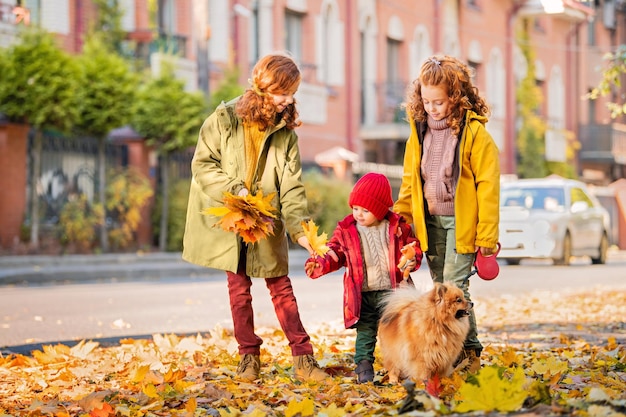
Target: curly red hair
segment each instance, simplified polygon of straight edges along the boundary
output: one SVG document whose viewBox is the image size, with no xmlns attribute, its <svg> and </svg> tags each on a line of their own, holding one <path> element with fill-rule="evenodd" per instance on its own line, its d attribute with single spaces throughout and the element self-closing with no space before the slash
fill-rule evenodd
<svg viewBox="0 0 626 417">
<path fill-rule="evenodd" d="M 281 113 L 277 113 L 273 100 L 272 94 L 295 94 L 301 80 L 301 72 L 293 59 L 285 54 L 269 54 L 260 59 L 253 68 L 250 81 L 251 85 L 244 93 L 236 106 L 236 114 L 243 119 L 244 123 L 256 123 L 262 131 L 278 123 L 282 119 L 286 122 L 287 129 L 294 129 L 301 124 L 296 106 L 296 101 L 286 107 Z"/>
<path fill-rule="evenodd" d="M 421 85 L 434 86 L 445 86 L 451 103 L 451 112 L 447 119 L 448 126 L 455 135 L 459 133 L 466 110 L 472 110 L 479 115 L 486 116 L 490 115 L 490 110 L 485 100 L 480 95 L 478 88 L 473 85 L 471 78 L 472 72 L 471 68 L 456 58 L 446 55 L 436 55 L 427 59 L 422 65 L 419 76 L 410 85 L 407 92 L 406 102 L 407 114 L 419 121 L 423 122 L 427 120 L 428 115 L 424 107 L 421 94 Z"/>
</svg>

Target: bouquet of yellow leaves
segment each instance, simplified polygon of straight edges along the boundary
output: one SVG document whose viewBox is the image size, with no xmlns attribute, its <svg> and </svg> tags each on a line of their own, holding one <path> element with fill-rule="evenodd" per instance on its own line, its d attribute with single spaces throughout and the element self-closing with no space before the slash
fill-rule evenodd
<svg viewBox="0 0 626 417">
<path fill-rule="evenodd" d="M 314 252 L 314 255 L 318 256 L 322 256 L 330 250 L 326 244 L 327 242 L 327 233 L 322 233 L 318 235 L 318 227 L 313 221 L 312 219 L 307 222 L 302 222 L 303 229 L 306 236 Z"/>
<path fill-rule="evenodd" d="M 249 194 L 245 196 L 239 196 L 228 192 L 224 192 L 223 207 L 212 207 L 203 209 L 201 214 L 217 216 L 222 218 L 215 224 L 220 226 L 223 230 L 239 234 L 243 239 L 245 243 L 254 243 L 274 233 L 274 219 L 276 219 L 275 209 L 271 204 L 271 200 L 275 197 L 275 192 L 265 196 L 261 190 L 255 195 Z"/>
</svg>

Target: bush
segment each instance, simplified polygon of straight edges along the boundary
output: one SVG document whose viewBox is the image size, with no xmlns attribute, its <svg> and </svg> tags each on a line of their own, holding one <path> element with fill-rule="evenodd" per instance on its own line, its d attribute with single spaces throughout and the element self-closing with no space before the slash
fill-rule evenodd
<svg viewBox="0 0 626 417">
<path fill-rule="evenodd" d="M 70 194 L 68 201 L 63 207 L 60 214 L 59 225 L 61 236 L 60 240 L 64 247 L 72 246 L 81 253 L 92 249 L 95 243 L 97 235 L 97 227 L 103 224 L 104 214 L 103 207 L 99 204 L 90 204 L 85 194 Z"/>
<path fill-rule="evenodd" d="M 347 181 L 341 181 L 334 177 L 327 176 L 318 171 L 313 170 L 303 173 L 303 180 L 307 195 L 309 211 L 313 220 L 320 227 L 318 231 L 328 233 L 329 239 L 338 224 L 336 223 L 352 212 L 347 202 L 353 185 Z"/>
<path fill-rule="evenodd" d="M 142 208 L 147 204 L 154 194 L 149 179 L 138 171 L 131 168 L 126 170 L 121 170 L 115 173 L 112 178 L 108 181 L 106 189 L 106 205 L 110 215 L 115 219 L 114 224 L 109 233 L 109 237 L 112 247 L 116 249 L 123 249 L 128 247 L 131 242 L 134 242 L 134 235 L 141 221 L 142 212 Z"/>
</svg>

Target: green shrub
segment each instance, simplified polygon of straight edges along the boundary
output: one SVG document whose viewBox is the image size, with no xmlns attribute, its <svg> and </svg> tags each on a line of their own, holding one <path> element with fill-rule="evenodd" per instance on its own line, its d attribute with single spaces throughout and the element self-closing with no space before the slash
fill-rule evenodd
<svg viewBox="0 0 626 417">
<path fill-rule="evenodd" d="M 336 223 L 352 212 L 347 201 L 353 185 L 347 181 L 341 181 L 334 177 L 327 176 L 318 171 L 311 170 L 303 173 L 303 180 L 307 195 L 309 211 L 313 220 L 319 227 L 319 231 L 327 233 L 330 238 L 337 225 Z"/>
</svg>

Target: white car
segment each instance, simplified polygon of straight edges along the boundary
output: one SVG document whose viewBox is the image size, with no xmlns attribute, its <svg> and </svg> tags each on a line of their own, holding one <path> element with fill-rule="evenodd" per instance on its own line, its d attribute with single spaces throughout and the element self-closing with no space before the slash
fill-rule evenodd
<svg viewBox="0 0 626 417">
<path fill-rule="evenodd" d="M 560 178 L 546 178 L 544 179 L 524 179 L 501 183 L 500 210 L 500 235 L 501 250 L 497 258 L 505 260 L 511 265 L 517 265 L 523 258 L 543 258 L 552 259 L 556 265 L 569 265 L 571 256 L 589 256 L 594 264 L 602 264 L 606 262 L 609 243 L 610 218 L 608 212 L 589 191 L 585 184 L 579 181 Z"/>
</svg>

